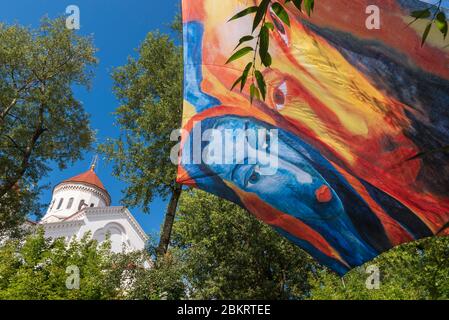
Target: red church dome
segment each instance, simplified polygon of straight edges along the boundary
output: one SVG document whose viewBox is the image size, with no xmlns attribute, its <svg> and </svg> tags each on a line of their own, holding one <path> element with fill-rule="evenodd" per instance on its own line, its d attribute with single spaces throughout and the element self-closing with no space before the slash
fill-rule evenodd
<svg viewBox="0 0 449 320">
<path fill-rule="evenodd" d="M 98 188 L 102 190 L 108 194 L 108 193 L 102 182 L 100 180 L 96 174 L 94 170 L 94 166 L 92 166 L 89 170 L 83 173 L 63 181 L 63 183 L 66 182 L 73 182 L 84 183 Z"/>
</svg>

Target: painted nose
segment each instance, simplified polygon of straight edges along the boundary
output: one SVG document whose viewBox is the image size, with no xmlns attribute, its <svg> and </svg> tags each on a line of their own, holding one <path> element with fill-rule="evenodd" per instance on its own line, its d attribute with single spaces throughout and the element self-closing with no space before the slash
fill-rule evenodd
<svg viewBox="0 0 449 320">
<path fill-rule="evenodd" d="M 332 199 L 332 193 L 329 187 L 325 185 L 322 185 L 321 187 L 317 189 L 315 193 L 317 200 L 321 203 L 326 203 L 331 201 Z"/>
</svg>

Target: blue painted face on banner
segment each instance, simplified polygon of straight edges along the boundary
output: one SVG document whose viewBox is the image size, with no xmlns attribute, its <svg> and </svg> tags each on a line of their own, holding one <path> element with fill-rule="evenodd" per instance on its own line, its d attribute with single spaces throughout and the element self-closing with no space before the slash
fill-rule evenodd
<svg viewBox="0 0 449 320">
<path fill-rule="evenodd" d="M 290 214 L 304 221 L 332 219 L 344 214 L 344 209 L 336 193 L 321 175 L 313 167 L 307 157 L 307 149 L 295 149 L 284 140 L 280 140 L 274 133 L 275 128 L 270 129 L 258 122 L 236 117 L 226 117 L 216 120 L 212 128 L 220 132 L 229 132 L 234 134 L 223 134 L 219 139 L 213 139 L 203 148 L 203 160 L 209 163 L 209 167 L 223 179 L 231 182 L 243 191 L 257 194 L 262 199 L 282 211 Z M 221 144 L 227 148 L 223 154 L 228 151 L 232 159 L 226 159 L 229 164 L 225 164 L 224 161 L 212 161 L 214 156 L 213 152 L 217 150 L 222 146 L 211 146 L 211 144 Z M 244 145 L 239 145 L 244 138 L 245 152 L 238 152 Z M 234 152 L 228 149 L 234 147 Z"/>
<path fill-rule="evenodd" d="M 343 192 L 350 193 L 354 190 L 339 190 L 332 186 L 334 181 L 329 182 L 320 174 L 322 170 L 334 172 L 334 176 L 339 176 L 331 164 L 308 145 L 284 130 L 276 128 L 255 119 L 235 116 L 226 116 L 202 120 L 201 125 L 202 132 L 212 131 L 209 135 L 205 134 L 207 142 L 202 142 L 202 166 L 192 165 L 185 166 L 199 186 L 206 185 L 212 190 L 218 179 L 232 183 L 238 190 L 257 195 L 261 202 L 268 203 L 273 207 L 302 221 L 316 230 L 352 264 L 360 263 L 365 259 L 374 257 L 376 253 L 361 237 L 348 215 L 338 193 Z M 242 146 L 238 144 L 242 138 L 241 132 L 252 133 L 244 135 L 246 152 L 237 153 Z M 273 130 L 279 133 L 273 140 Z M 216 193 L 227 194 L 222 189 Z M 320 167 L 320 172 L 315 167 L 318 163 Z M 213 138 L 214 131 L 220 133 Z M 261 139 L 260 133 L 267 135 Z M 199 167 L 204 167 L 199 174 Z"/>
</svg>

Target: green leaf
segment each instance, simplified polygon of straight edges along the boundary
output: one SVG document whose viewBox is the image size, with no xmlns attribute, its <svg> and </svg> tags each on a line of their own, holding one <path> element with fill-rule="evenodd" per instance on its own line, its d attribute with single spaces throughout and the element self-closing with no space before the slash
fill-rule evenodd
<svg viewBox="0 0 449 320">
<path fill-rule="evenodd" d="M 441 11 L 436 15 L 436 19 L 435 23 L 437 27 L 443 35 L 445 39 L 446 38 L 448 31 L 448 24 L 446 20 L 446 16 L 443 11 L 442 13 Z"/>
<path fill-rule="evenodd" d="M 307 14 L 310 16 L 314 9 L 314 0 L 304 0 L 304 4 Z"/>
<path fill-rule="evenodd" d="M 255 30 L 263 19 L 266 14 L 268 7 L 269 3 L 270 5 L 270 0 L 263 0 L 259 5 L 255 18 L 254 17 L 252 32 Z"/>
<path fill-rule="evenodd" d="M 242 44 L 246 42 L 250 41 L 254 39 L 254 37 L 250 35 L 246 36 L 245 36 L 240 39 L 238 44 L 235 48 L 234 50 L 235 50 Z"/>
<path fill-rule="evenodd" d="M 272 8 L 274 12 L 279 18 L 282 21 L 287 25 L 290 26 L 290 20 L 288 14 L 281 4 L 279 2 L 275 2 L 272 6 Z"/>
<path fill-rule="evenodd" d="M 268 52 L 269 44 L 269 29 L 265 26 L 264 25 L 261 29 L 259 37 L 260 37 L 260 39 L 259 54 L 262 62 L 266 67 L 270 67 L 271 63 Z"/>
<path fill-rule="evenodd" d="M 257 81 L 258 87 L 260 91 L 262 97 L 265 102 L 266 92 L 266 84 L 262 73 L 258 70 L 255 71 L 255 76 Z"/>
<path fill-rule="evenodd" d="M 274 30 L 274 26 L 273 23 L 269 22 L 267 22 L 263 25 L 266 27 L 270 30 L 272 31 Z"/>
<path fill-rule="evenodd" d="M 423 46 L 426 41 L 427 38 L 431 29 L 432 25 L 432 23 L 429 23 L 426 28 L 423 34 L 422 39 L 421 46 Z"/>
<path fill-rule="evenodd" d="M 262 62 L 265 67 L 270 67 L 272 64 L 272 59 L 271 55 L 267 52 L 265 56 L 264 55 L 264 60 Z"/>
<path fill-rule="evenodd" d="M 431 12 L 430 9 L 426 9 L 422 10 L 412 11 L 411 16 L 415 18 L 415 19 L 408 24 L 409 26 L 411 25 L 419 19 L 425 19 L 430 17 L 431 16 Z"/>
<path fill-rule="evenodd" d="M 258 88 L 256 86 L 255 91 L 255 96 L 259 101 L 260 99 L 260 93 Z"/>
<path fill-rule="evenodd" d="M 440 22 L 445 22 L 446 20 L 446 16 L 444 12 L 440 11 L 436 16 L 436 20 Z"/>
<path fill-rule="evenodd" d="M 242 76 L 240 76 L 234 83 L 231 88 L 230 90 L 232 91 L 235 87 L 236 86 L 242 81 Z"/>
<path fill-rule="evenodd" d="M 248 77 L 249 72 L 253 64 L 251 61 L 250 63 L 248 63 L 242 75 L 241 86 L 240 92 L 241 90 L 242 92 L 244 88 Z"/>
<path fill-rule="evenodd" d="M 235 20 L 245 16 L 249 14 L 257 12 L 258 8 L 257 6 L 251 6 L 253 7 L 249 7 L 240 12 L 235 15 L 230 19 L 227 21 L 229 22 L 233 20 Z"/>
<path fill-rule="evenodd" d="M 254 97 L 255 97 L 260 100 L 260 94 L 258 88 L 253 84 L 251 84 L 250 89 L 250 101 L 252 105 L 253 101 Z"/>
<path fill-rule="evenodd" d="M 247 47 L 243 48 L 234 53 L 228 60 L 226 63 L 227 64 L 240 58 L 253 51 L 253 48 L 251 47 Z"/>
<path fill-rule="evenodd" d="M 302 11 L 301 7 L 302 5 L 302 0 L 294 0 L 292 1 L 296 8 L 300 11 Z M 290 1 L 291 0 L 287 1 L 290 2 Z"/>
<path fill-rule="evenodd" d="M 417 19 L 424 19 L 430 17 L 431 13 L 430 9 L 426 9 L 422 10 L 412 11 L 411 16 Z"/>
<path fill-rule="evenodd" d="M 254 84 L 251 84 L 250 89 L 250 103 L 252 104 L 254 96 L 255 96 L 255 89 L 256 89 Z"/>
</svg>

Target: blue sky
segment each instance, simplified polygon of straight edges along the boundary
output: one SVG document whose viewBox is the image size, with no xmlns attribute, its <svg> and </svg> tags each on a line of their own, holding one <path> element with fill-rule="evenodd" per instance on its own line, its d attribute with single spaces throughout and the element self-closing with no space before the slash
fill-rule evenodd
<svg viewBox="0 0 449 320">
<path fill-rule="evenodd" d="M 113 126 L 114 120 L 112 113 L 119 105 L 112 92 L 112 82 L 110 76 L 112 68 L 125 64 L 129 55 L 135 55 L 134 49 L 139 45 L 149 31 L 158 29 L 163 32 L 170 32 L 168 25 L 177 11 L 179 0 L 166 0 L 162 1 L 146 0 L 72 0 L 68 1 L 58 0 L 14 0 L 12 1 L 0 1 L 0 21 L 7 23 L 19 23 L 26 26 L 37 27 L 42 17 L 47 15 L 51 18 L 64 15 L 66 7 L 70 5 L 76 5 L 80 8 L 81 24 L 80 34 L 87 35 L 93 35 L 95 44 L 99 51 L 97 55 L 100 61 L 96 70 L 96 74 L 91 91 L 77 90 L 76 95 L 91 116 L 91 124 L 93 129 L 97 130 L 97 138 L 100 143 L 107 137 L 116 137 L 119 131 L 117 127 Z M 139 208 L 130 209 L 147 233 L 158 233 L 167 204 L 160 199 L 156 199 L 152 204 L 150 214 L 143 214 Z M 113 205 L 118 205 L 122 196 L 123 183 L 111 176 L 112 166 L 100 160 L 96 171 L 111 195 Z M 87 170 L 94 154 L 87 153 L 82 160 L 62 172 L 55 168 L 48 178 L 43 179 L 43 183 L 50 183 L 52 187 L 62 180 L 78 174 Z M 47 190 L 41 197 L 43 203 L 49 203 L 51 198 L 51 190 Z"/>
</svg>

